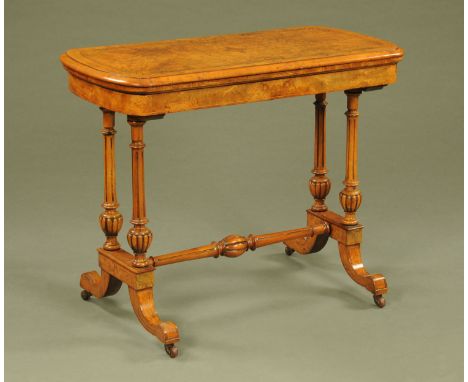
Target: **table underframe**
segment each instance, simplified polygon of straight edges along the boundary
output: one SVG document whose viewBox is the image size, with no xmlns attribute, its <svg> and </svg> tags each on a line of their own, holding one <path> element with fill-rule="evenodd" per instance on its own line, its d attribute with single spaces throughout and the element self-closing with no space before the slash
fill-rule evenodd
<svg viewBox="0 0 468 382">
<path fill-rule="evenodd" d="M 147 226 L 144 180 L 144 151 L 143 128 L 148 120 L 161 119 L 164 115 L 146 116 L 126 116 L 131 129 L 133 211 L 130 229 L 126 235 L 133 254 L 122 249 L 117 238 L 123 224 L 123 218 L 118 209 L 115 170 L 115 112 L 101 107 L 103 118 L 104 160 L 104 194 L 103 211 L 99 217 L 100 225 L 106 237 L 104 244 L 98 250 L 101 273 L 91 271 L 81 275 L 82 299 L 87 300 L 92 296 L 99 298 L 110 296 L 118 292 L 123 282 L 127 285 L 133 310 L 144 328 L 159 339 L 164 345 L 166 351 L 171 358 L 177 357 L 178 351 L 175 345 L 180 339 L 178 327 L 172 321 L 161 321 L 155 307 L 153 295 L 154 270 L 159 267 L 180 262 L 211 257 L 237 257 L 248 251 L 276 243 L 284 243 L 286 255 L 291 255 L 295 252 L 304 255 L 320 251 L 326 244 L 330 237 L 338 242 L 340 258 L 346 272 L 353 280 L 373 294 L 375 304 L 381 308 L 385 306 L 384 294 L 388 291 L 386 280 L 382 274 L 368 274 L 361 257 L 362 225 L 357 221 L 356 213 L 362 201 L 358 177 L 358 101 L 361 93 L 375 88 L 345 90 L 347 101 L 346 122 L 347 127 L 346 148 L 346 169 L 343 189 L 338 196 L 344 212 L 343 216 L 329 210 L 325 202 L 331 186 L 326 165 L 326 93 L 315 94 L 315 121 L 314 166 L 309 184 L 314 203 L 307 211 L 307 223 L 305 227 L 272 233 L 246 236 L 229 235 L 219 241 L 195 248 L 154 256 L 146 256 L 152 241 L 152 232 Z"/>
</svg>

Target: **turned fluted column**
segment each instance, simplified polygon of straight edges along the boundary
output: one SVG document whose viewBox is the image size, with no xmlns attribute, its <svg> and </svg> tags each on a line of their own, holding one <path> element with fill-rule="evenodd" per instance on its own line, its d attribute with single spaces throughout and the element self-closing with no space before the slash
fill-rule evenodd
<svg viewBox="0 0 468 382">
<path fill-rule="evenodd" d="M 327 176 L 326 159 L 326 110 L 327 102 L 325 93 L 315 95 L 316 101 L 314 102 L 315 106 L 315 131 L 314 154 L 314 162 L 313 177 L 310 179 L 309 184 L 310 191 L 315 200 L 313 206 L 310 208 L 314 211 L 326 211 L 327 207 L 324 201 L 330 190 L 331 183 Z"/>
<path fill-rule="evenodd" d="M 150 229 L 146 227 L 148 220 L 146 217 L 146 211 L 144 181 L 144 156 L 143 154 L 145 145 L 143 141 L 143 127 L 146 121 L 136 117 L 128 116 L 128 122 L 131 127 L 131 137 L 132 141 L 130 145 L 132 152 L 132 182 L 133 208 L 131 224 L 133 224 L 127 235 L 128 242 L 134 253 L 133 265 L 136 267 L 146 267 L 149 263 L 146 253 L 152 241 L 152 233 Z"/>
<path fill-rule="evenodd" d="M 358 176 L 358 101 L 361 90 L 350 90 L 345 92 L 347 99 L 347 112 L 345 113 L 347 120 L 346 156 L 346 168 L 345 179 L 342 183 L 346 186 L 340 194 L 340 202 L 345 214 L 343 220 L 343 224 L 348 225 L 354 225 L 358 223 L 356 216 L 356 212 L 361 203 L 361 193 L 357 186 L 359 185 Z"/>
<path fill-rule="evenodd" d="M 117 210 L 119 205 L 117 201 L 116 188 L 115 163 L 115 137 L 116 132 L 114 128 L 115 124 L 115 112 L 101 108 L 103 115 L 103 129 L 101 130 L 104 140 L 104 201 L 102 204 L 104 211 L 99 217 L 99 221 L 101 228 L 106 236 L 106 240 L 102 248 L 108 250 L 116 250 L 120 249 L 120 245 L 117 239 L 117 236 L 122 226 L 123 220 L 122 215 Z"/>
</svg>

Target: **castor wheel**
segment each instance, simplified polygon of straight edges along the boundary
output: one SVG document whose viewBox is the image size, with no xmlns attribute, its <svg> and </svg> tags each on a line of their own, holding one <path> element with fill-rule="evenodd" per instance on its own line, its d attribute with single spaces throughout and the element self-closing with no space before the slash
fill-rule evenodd
<svg viewBox="0 0 468 382">
<path fill-rule="evenodd" d="M 81 293 L 81 298 L 86 301 L 89 300 L 92 295 L 91 293 L 85 290 L 82 290 Z"/>
<path fill-rule="evenodd" d="M 375 295 L 373 296 L 375 304 L 380 308 L 383 308 L 385 306 L 386 302 L 384 297 L 382 296 L 384 295 Z"/>
<path fill-rule="evenodd" d="M 176 344 L 166 344 L 164 345 L 166 353 L 172 358 L 176 358 L 178 355 L 178 348 L 174 345 Z"/>
<path fill-rule="evenodd" d="M 285 248 L 285 254 L 289 256 L 290 256 L 295 252 L 294 249 L 291 248 L 287 246 Z"/>
</svg>

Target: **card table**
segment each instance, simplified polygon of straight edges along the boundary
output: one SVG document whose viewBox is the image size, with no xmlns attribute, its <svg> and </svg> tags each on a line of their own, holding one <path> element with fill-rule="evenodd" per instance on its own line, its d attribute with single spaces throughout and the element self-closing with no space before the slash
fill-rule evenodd
<svg viewBox="0 0 468 382">
<path fill-rule="evenodd" d="M 99 299 L 117 293 L 123 283 L 127 284 L 133 310 L 143 327 L 162 342 L 168 355 L 174 359 L 178 353 L 179 330 L 173 322 L 161 320 L 155 308 L 153 296 L 153 271 L 157 268 L 184 261 L 220 256 L 237 257 L 248 251 L 276 243 L 284 243 L 286 255 L 304 255 L 322 250 L 329 238 L 336 240 L 343 268 L 352 279 L 372 293 L 375 304 L 382 308 L 385 304 L 384 294 L 389 290 L 384 275 L 368 273 L 361 259 L 362 226 L 357 219 L 356 213 L 361 203 L 358 174 L 358 99 L 363 92 L 380 89 L 395 82 L 397 77 L 397 64 L 403 57 L 403 50 L 391 42 L 348 31 L 319 26 L 306 26 L 257 32 L 119 45 L 72 49 L 59 57 L 68 74 L 69 89 L 77 96 L 98 106 L 102 112 L 102 129 L 104 152 L 104 197 L 99 222 L 106 240 L 98 251 L 100 273 L 94 271 L 83 273 L 80 280 L 82 299 L 87 300 L 92 296 Z M 160 119 L 171 113 L 314 94 L 315 116 L 314 164 L 309 186 L 314 202 L 307 211 L 306 227 L 279 232 L 247 236 L 229 235 L 216 242 L 191 249 L 152 256 L 147 255 L 153 237 L 146 214 L 144 178 L 144 126 L 147 121 Z M 326 165 L 326 93 L 344 91 L 347 99 L 346 124 L 346 155 L 344 187 L 338 195 L 344 214 L 340 215 L 329 210 L 325 202 L 331 186 Z M 123 224 L 123 216 L 118 210 L 115 169 L 115 112 L 126 114 L 131 133 L 133 211 L 127 238 L 131 253 L 123 249 L 117 238 Z"/>
</svg>

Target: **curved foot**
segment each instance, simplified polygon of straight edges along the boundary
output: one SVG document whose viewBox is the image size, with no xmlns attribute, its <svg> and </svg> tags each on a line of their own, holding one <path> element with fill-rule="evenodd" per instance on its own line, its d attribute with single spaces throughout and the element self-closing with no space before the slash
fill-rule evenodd
<svg viewBox="0 0 468 382">
<path fill-rule="evenodd" d="M 383 308 L 386 304 L 386 303 L 385 299 L 383 295 L 374 295 L 373 298 L 375 303 L 379 308 Z"/>
<path fill-rule="evenodd" d="M 171 357 L 169 358 L 176 358 L 178 355 L 178 348 L 173 344 L 166 344 L 165 347 L 164 345 L 166 353 Z"/>
<path fill-rule="evenodd" d="M 380 274 L 369 274 L 365 268 L 361 257 L 360 244 L 346 245 L 342 243 L 338 243 L 340 258 L 345 269 L 348 274 L 355 282 L 364 287 L 369 291 L 374 294 L 374 300 L 378 307 L 382 307 L 385 305 L 385 301 L 383 297 L 383 294 L 387 293 L 388 289 L 385 277 Z"/>
<path fill-rule="evenodd" d="M 308 222 L 308 226 L 316 226 L 317 230 L 317 234 L 314 234 L 314 236 L 304 238 L 288 240 L 283 243 L 287 246 L 286 247 L 285 251 L 288 256 L 295 252 L 303 255 L 320 251 L 325 245 L 327 243 L 330 231 L 329 225 L 325 221 L 318 220 L 312 223 Z"/>
<path fill-rule="evenodd" d="M 287 246 L 285 248 L 285 254 L 288 256 L 290 256 L 295 252 L 294 249 L 291 248 Z"/>
<path fill-rule="evenodd" d="M 86 290 L 82 290 L 80 296 L 81 294 L 81 298 L 85 301 L 88 301 L 92 295 L 91 293 Z"/>
<path fill-rule="evenodd" d="M 329 234 L 318 235 L 313 247 L 310 249 L 310 253 L 314 253 L 318 252 L 324 248 L 328 241 L 329 235 Z"/>
<path fill-rule="evenodd" d="M 81 295 L 85 301 L 84 292 L 88 292 L 89 294 L 99 298 L 116 294 L 120 289 L 122 282 L 109 274 L 108 272 L 102 271 L 100 276 L 96 271 L 93 271 L 82 274 L 80 280 L 80 285 L 84 290 Z"/>
<path fill-rule="evenodd" d="M 175 342 L 179 341 L 179 334 L 177 326 L 173 322 L 167 321 L 161 321 L 158 315 L 154 304 L 153 293 L 153 288 L 138 290 L 129 287 L 129 293 L 132 306 L 135 313 L 142 326 L 149 332 L 154 335 L 165 345 L 174 345 Z"/>
</svg>

